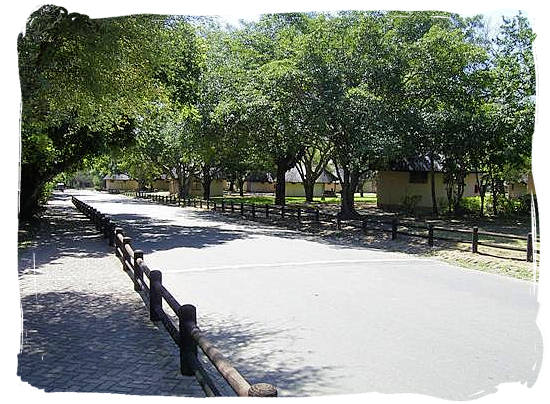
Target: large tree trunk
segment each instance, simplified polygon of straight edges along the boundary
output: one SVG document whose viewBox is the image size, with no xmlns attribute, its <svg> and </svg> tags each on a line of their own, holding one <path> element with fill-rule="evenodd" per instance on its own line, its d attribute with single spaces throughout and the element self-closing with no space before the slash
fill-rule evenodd
<svg viewBox="0 0 550 404">
<path fill-rule="evenodd" d="M 359 175 L 350 170 L 346 167 L 342 167 L 343 174 L 343 178 L 341 178 L 341 184 L 342 188 L 341 193 L 341 208 L 339 214 L 341 219 L 357 219 L 361 217 L 359 213 L 355 210 L 354 203 L 354 195 L 359 179 Z"/>
<path fill-rule="evenodd" d="M 202 171 L 203 171 L 202 179 L 203 195 L 203 199 L 208 200 L 210 199 L 210 188 L 212 181 L 212 177 L 211 173 L 210 168 L 209 166 L 204 166 Z"/>
<path fill-rule="evenodd" d="M 276 175 L 275 199 L 275 205 L 285 205 L 285 174 L 288 169 L 286 161 L 278 161 Z"/>
<path fill-rule="evenodd" d="M 239 194 L 242 198 L 244 195 L 244 179 L 240 178 L 237 179 L 237 183 L 239 190 Z"/>
<path fill-rule="evenodd" d="M 31 219 L 35 213 L 37 213 L 39 206 L 40 198 L 43 192 L 45 185 L 49 181 L 49 177 L 47 177 L 46 181 L 41 181 L 42 176 L 34 173 L 33 168 L 22 168 L 21 175 L 20 203 L 19 205 L 19 218 L 24 219 Z"/>
<path fill-rule="evenodd" d="M 433 152 L 431 153 L 430 154 L 430 161 L 431 187 L 432 207 L 432 211 L 434 215 L 438 216 L 438 209 L 436 197 L 435 180 L 435 165 Z"/>
<path fill-rule="evenodd" d="M 305 194 L 306 202 L 313 202 L 314 193 L 315 181 L 304 180 L 303 183 Z"/>
</svg>

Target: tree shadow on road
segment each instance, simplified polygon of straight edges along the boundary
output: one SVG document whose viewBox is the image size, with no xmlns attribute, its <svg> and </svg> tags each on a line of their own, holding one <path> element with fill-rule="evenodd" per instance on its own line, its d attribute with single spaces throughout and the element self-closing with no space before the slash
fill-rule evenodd
<svg viewBox="0 0 550 404">
<path fill-rule="evenodd" d="M 32 270 L 35 265 L 37 269 L 43 265 L 52 263 L 65 257 L 103 257 L 111 253 L 107 242 L 86 217 L 70 207 L 53 205 L 48 207 L 41 219 L 40 227 L 28 247 L 18 249 L 19 263 L 19 273 L 28 270 Z"/>
<path fill-rule="evenodd" d="M 249 236 L 248 232 L 243 230 L 230 230 L 224 229 L 214 226 L 187 226 L 175 224 L 173 221 L 162 220 L 143 215 L 133 214 L 115 214 L 110 215 L 111 219 L 123 228 L 124 235 L 132 238 L 132 246 L 136 249 L 140 249 L 146 253 L 169 250 L 176 248 L 194 248 L 201 249 L 229 242 L 238 239 L 242 239 Z"/>
</svg>

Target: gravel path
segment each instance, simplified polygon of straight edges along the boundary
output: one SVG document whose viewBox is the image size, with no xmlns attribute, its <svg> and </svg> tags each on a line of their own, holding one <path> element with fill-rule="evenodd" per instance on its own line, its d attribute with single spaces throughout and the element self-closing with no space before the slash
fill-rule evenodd
<svg viewBox="0 0 550 404">
<path fill-rule="evenodd" d="M 373 392 L 390 393 L 417 393 L 446 399 L 463 400 L 494 393 L 500 383 L 520 382 L 532 387 L 537 378 L 542 358 L 542 338 L 536 323 L 538 309 L 536 284 L 528 282 L 461 268 L 434 260 L 359 246 L 337 244 L 313 236 L 190 208 L 163 206 L 118 195 L 79 191 L 76 196 L 114 218 L 132 239 L 134 248 L 143 249 L 148 266 L 163 271 L 163 282 L 181 303 L 197 305 L 199 325 L 251 382 L 269 382 L 277 385 L 281 396 L 300 396 Z"/>
<path fill-rule="evenodd" d="M 179 372 L 179 353 L 167 334 L 149 321 L 148 313 L 139 295 L 133 291 L 132 284 L 103 239 L 99 237 L 87 219 L 76 211 L 70 201 L 70 195 L 56 194 L 49 204 L 46 216 L 47 222 L 39 232 L 34 243 L 19 253 L 20 290 L 23 313 L 23 330 L 21 351 L 18 357 L 18 374 L 24 382 L 47 392 L 97 392 L 144 395 L 203 396 L 202 390 L 194 378 L 182 376 Z"/>
</svg>

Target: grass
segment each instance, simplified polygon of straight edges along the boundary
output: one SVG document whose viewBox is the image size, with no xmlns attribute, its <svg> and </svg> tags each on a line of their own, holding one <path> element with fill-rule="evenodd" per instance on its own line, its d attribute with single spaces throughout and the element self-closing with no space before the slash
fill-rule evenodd
<svg viewBox="0 0 550 404">
<path fill-rule="evenodd" d="M 215 201 L 221 201 L 222 199 L 226 202 L 240 203 L 241 202 L 251 204 L 274 204 L 275 197 L 271 195 L 260 196 L 256 195 L 252 196 L 246 196 L 241 197 L 238 195 L 230 195 L 232 196 L 216 197 L 210 198 Z M 313 202 L 308 205 L 340 205 L 340 197 L 327 197 L 323 198 L 315 196 Z M 365 193 L 362 198 L 358 192 L 355 196 L 355 202 L 375 205 L 377 200 L 375 193 Z M 285 199 L 287 204 L 292 205 L 297 205 L 306 204 L 305 197 L 286 197 Z"/>
</svg>

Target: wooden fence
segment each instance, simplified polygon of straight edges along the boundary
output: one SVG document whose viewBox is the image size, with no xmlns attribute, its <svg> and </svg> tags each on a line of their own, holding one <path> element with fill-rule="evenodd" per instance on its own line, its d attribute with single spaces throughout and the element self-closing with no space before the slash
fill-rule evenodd
<svg viewBox="0 0 550 404">
<path fill-rule="evenodd" d="M 135 291 L 143 293 L 148 301 L 150 321 L 160 321 L 180 350 L 180 370 L 183 375 L 196 377 L 207 396 L 218 396 L 222 395 L 202 366 L 197 356 L 197 347 L 199 347 L 232 389 L 238 396 L 277 397 L 277 389 L 273 385 L 265 383 L 250 384 L 229 362 L 200 329 L 197 325 L 197 315 L 195 306 L 188 304 L 181 305 L 162 283 L 162 273 L 157 270 L 152 270 L 145 264 L 143 251 L 132 248 L 130 237 L 125 236 L 124 230 L 115 223 L 108 217 L 89 205 L 72 196 L 72 201 L 76 208 L 91 220 L 99 231 L 109 240 L 109 245 L 114 247 L 116 256 L 120 259 L 123 269 L 129 276 L 133 282 Z M 177 320 L 164 311 L 163 302 L 173 311 Z"/>
<path fill-rule="evenodd" d="M 148 199 L 159 203 L 180 206 L 195 207 L 225 213 L 237 213 L 244 217 L 255 219 L 261 217 L 268 218 L 275 216 L 282 218 L 294 218 L 299 226 L 305 222 L 326 222 L 333 223 L 336 229 L 340 230 L 344 227 L 348 227 L 360 229 L 365 233 L 369 231 L 391 233 L 391 239 L 396 240 L 400 235 L 425 239 L 430 247 L 437 241 L 471 244 L 470 251 L 474 253 L 480 253 L 478 246 L 483 246 L 503 250 L 522 252 L 528 262 L 532 262 L 534 253 L 539 254 L 540 250 L 533 247 L 534 243 L 539 241 L 538 236 L 535 240 L 531 232 L 524 236 L 482 231 L 475 227 L 471 229 L 445 228 L 428 223 L 405 221 L 401 221 L 397 218 L 387 221 L 375 219 L 347 220 L 341 220 L 339 214 L 320 211 L 319 208 L 307 207 L 293 207 L 281 205 L 248 203 L 220 200 L 222 201 L 205 200 L 198 198 L 181 199 L 172 195 L 166 196 L 137 191 L 139 192 L 123 192 L 126 196 Z M 480 239 L 481 238 L 522 241 L 527 242 L 525 247 L 503 244 Z M 468 235 L 468 239 L 458 237 L 461 235 Z M 446 235 L 451 232 L 451 236 Z"/>
</svg>

